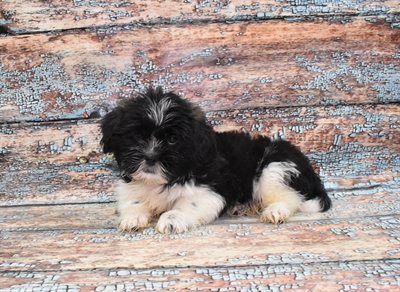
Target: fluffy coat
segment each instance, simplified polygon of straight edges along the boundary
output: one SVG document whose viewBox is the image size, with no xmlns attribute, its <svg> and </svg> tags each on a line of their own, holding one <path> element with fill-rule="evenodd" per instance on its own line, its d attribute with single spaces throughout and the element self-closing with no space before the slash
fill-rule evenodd
<svg viewBox="0 0 400 292">
<path fill-rule="evenodd" d="M 101 128 L 103 136 L 101 142 L 105 153 L 113 153 L 120 169 L 121 178 L 116 187 L 120 217 L 119 229 L 129 231 L 147 227 L 153 218 L 161 215 L 155 228 L 162 233 L 178 233 L 185 232 L 201 224 L 208 224 L 238 203 L 257 206 L 263 222 L 282 223 L 299 210 L 316 212 L 330 210 L 331 202 L 320 179 L 314 171 L 307 157 L 296 147 L 286 140 L 275 140 L 262 136 L 252 138 L 249 134 L 236 132 L 216 133 L 207 123 L 204 113 L 195 105 L 171 92 L 164 93 L 161 88 L 149 88 L 147 92 L 136 97 L 125 100 L 103 118 Z"/>
</svg>

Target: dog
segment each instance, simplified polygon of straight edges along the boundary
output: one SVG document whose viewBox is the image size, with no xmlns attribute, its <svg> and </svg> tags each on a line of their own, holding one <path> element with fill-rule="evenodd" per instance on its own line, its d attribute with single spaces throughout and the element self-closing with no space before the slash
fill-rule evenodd
<svg viewBox="0 0 400 292">
<path fill-rule="evenodd" d="M 154 89 L 150 87 L 146 92 L 135 97 L 124 100 L 115 108 L 104 116 L 101 122 L 102 137 L 101 142 L 104 153 L 113 153 L 120 171 L 120 179 L 116 182 L 117 208 L 120 215 L 119 230 L 124 231 L 133 231 L 148 227 L 154 218 L 160 216 L 156 225 L 156 231 L 165 234 L 184 233 L 200 225 L 211 223 L 222 214 L 240 204 L 254 205 L 259 211 L 261 221 L 277 224 L 285 222 L 297 211 L 310 212 L 327 211 L 331 206 L 331 202 L 320 179 L 313 169 L 307 157 L 296 147 L 287 141 L 278 139 L 272 140 L 265 136 L 252 137 L 248 134 L 240 132 L 216 132 L 207 123 L 205 115 L 199 107 L 171 92 L 164 92 L 161 87 Z"/>
</svg>

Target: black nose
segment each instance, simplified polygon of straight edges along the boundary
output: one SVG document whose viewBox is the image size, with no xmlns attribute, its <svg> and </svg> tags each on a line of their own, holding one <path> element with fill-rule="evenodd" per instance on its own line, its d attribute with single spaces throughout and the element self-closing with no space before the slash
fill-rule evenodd
<svg viewBox="0 0 400 292">
<path fill-rule="evenodd" d="M 159 155 L 157 154 L 153 154 L 151 155 L 147 155 L 145 156 L 145 160 L 147 164 L 147 165 L 152 166 L 156 164 L 159 160 Z"/>
</svg>

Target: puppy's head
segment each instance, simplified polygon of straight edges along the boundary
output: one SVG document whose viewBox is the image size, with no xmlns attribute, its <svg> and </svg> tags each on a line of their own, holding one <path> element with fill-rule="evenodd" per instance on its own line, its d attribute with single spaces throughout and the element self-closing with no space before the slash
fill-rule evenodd
<svg viewBox="0 0 400 292">
<path fill-rule="evenodd" d="M 151 88 L 144 94 L 124 101 L 104 117 L 101 124 L 103 149 L 104 153 L 113 153 L 118 163 L 122 176 L 126 181 L 135 180 L 145 181 L 149 183 L 167 184 L 182 180 L 186 180 L 202 171 L 206 166 L 216 155 L 216 144 L 213 130 L 206 123 L 205 117 L 200 108 L 181 98 L 172 92 L 164 93 L 160 87 L 155 90 Z"/>
</svg>

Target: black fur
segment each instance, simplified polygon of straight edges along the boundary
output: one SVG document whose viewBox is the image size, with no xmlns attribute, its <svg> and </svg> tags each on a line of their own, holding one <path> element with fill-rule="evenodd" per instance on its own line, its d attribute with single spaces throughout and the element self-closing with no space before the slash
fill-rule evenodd
<svg viewBox="0 0 400 292">
<path fill-rule="evenodd" d="M 271 141 L 269 137 L 261 136 L 252 139 L 249 134 L 234 132 L 216 133 L 207 123 L 204 115 L 199 108 L 171 92 L 165 94 L 161 88 L 154 89 L 150 88 L 145 94 L 124 101 L 112 111 L 103 118 L 101 125 L 103 136 L 101 141 L 105 153 L 113 152 L 117 161 L 123 178 L 127 183 L 132 180 L 131 174 L 135 172 L 139 166 L 137 162 L 146 159 L 154 160 L 162 165 L 167 182 L 164 187 L 170 187 L 175 184 L 182 184 L 191 181 L 199 185 L 206 185 L 221 195 L 226 200 L 226 207 L 223 211 L 238 203 L 246 203 L 252 199 L 253 181 L 259 179 L 263 169 L 272 162 L 293 162 L 300 173 L 299 177 L 292 175 L 287 184 L 304 196 L 304 200 L 319 198 L 322 211 L 327 211 L 331 206 L 331 202 L 320 179 L 314 171 L 307 157 L 297 148 L 287 141 L 279 140 Z M 168 119 L 160 125 L 156 125 L 153 120 L 143 111 L 153 103 L 158 103 L 167 97 L 175 106 L 170 107 L 166 113 L 174 118 Z M 152 135 L 162 143 L 157 146 L 157 156 L 149 158 L 141 157 L 132 158 L 132 149 L 138 148 L 149 140 Z"/>
</svg>

